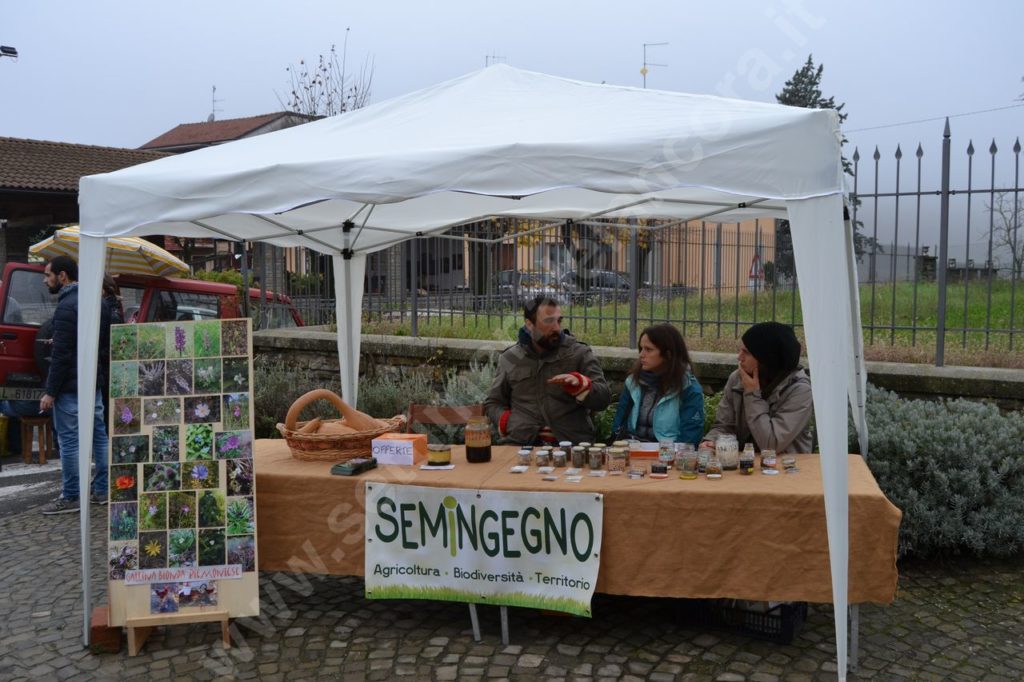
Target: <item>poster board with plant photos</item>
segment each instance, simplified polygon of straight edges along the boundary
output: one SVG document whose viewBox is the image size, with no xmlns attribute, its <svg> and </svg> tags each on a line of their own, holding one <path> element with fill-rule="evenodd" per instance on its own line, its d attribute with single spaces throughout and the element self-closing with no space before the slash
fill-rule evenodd
<svg viewBox="0 0 1024 682">
<path fill-rule="evenodd" d="M 126 619 L 170 613 L 187 622 L 188 614 L 212 610 L 227 611 L 230 618 L 259 615 L 256 529 L 255 478 L 253 469 L 252 338 L 251 319 L 209 320 L 117 325 L 111 326 L 109 441 L 108 571 L 111 625 L 124 625 Z"/>
</svg>

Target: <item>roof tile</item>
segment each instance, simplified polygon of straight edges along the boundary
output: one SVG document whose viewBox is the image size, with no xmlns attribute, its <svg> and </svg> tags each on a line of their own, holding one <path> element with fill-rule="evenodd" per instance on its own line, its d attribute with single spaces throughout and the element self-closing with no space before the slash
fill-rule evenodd
<svg viewBox="0 0 1024 682">
<path fill-rule="evenodd" d="M 43 190 L 77 192 L 80 178 L 87 175 L 110 172 L 164 157 L 169 154 L 159 152 L 6 137 L 0 137 L 0 189 Z"/>
</svg>

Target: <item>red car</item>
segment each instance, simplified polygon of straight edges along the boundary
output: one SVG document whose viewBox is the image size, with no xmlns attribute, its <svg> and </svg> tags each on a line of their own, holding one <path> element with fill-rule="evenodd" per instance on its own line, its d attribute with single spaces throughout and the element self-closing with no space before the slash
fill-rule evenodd
<svg viewBox="0 0 1024 682">
<path fill-rule="evenodd" d="M 0 398 L 35 400 L 42 396 L 42 379 L 35 358 L 35 336 L 40 326 L 51 319 L 56 305 L 56 296 L 49 294 L 42 282 L 43 264 L 7 263 L 0 286 Z M 125 311 L 126 321 L 139 322 L 233 318 L 244 317 L 238 287 L 230 284 L 196 280 L 128 275 L 115 276 L 121 290 Z M 287 296 L 267 292 L 262 313 L 263 328 L 303 327 L 303 321 Z M 250 311 L 255 320 L 261 303 L 259 289 L 250 288 Z"/>
</svg>

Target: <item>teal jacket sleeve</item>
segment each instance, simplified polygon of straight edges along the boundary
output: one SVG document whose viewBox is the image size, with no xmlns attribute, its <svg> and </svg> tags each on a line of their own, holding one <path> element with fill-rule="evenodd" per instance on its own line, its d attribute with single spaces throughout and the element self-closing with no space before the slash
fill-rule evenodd
<svg viewBox="0 0 1024 682">
<path fill-rule="evenodd" d="M 705 415 L 703 391 L 698 381 L 691 375 L 689 384 L 685 390 L 680 403 L 680 413 L 679 420 L 680 434 L 679 438 L 680 442 L 699 443 L 704 429 Z"/>
</svg>

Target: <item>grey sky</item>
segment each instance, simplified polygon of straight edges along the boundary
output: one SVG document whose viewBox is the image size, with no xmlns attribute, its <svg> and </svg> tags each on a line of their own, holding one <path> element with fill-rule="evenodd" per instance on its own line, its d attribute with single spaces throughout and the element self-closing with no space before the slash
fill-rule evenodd
<svg viewBox="0 0 1024 682">
<path fill-rule="evenodd" d="M 350 73 L 369 55 L 375 60 L 372 101 L 381 101 L 482 67 L 490 54 L 514 66 L 589 81 L 640 86 L 644 43 L 670 43 L 648 49 L 648 61 L 668 65 L 650 67 L 647 87 L 770 101 L 810 53 L 825 66 L 824 93 L 846 103 L 848 138 L 868 160 L 876 144 L 888 160 L 900 142 L 909 164 L 920 140 L 929 160 L 940 153 L 942 120 L 895 127 L 875 127 L 1022 104 L 1024 65 L 1018 45 L 1024 2 L 968 2 L 946 0 L 866 1 L 854 5 L 803 0 L 568 2 L 530 0 L 496 3 L 463 0 L 444 2 L 213 1 L 140 2 L 136 0 L 6 0 L 0 4 L 0 43 L 18 48 L 20 59 L 0 59 L 0 135 L 135 148 L 180 123 L 205 121 L 211 110 L 211 85 L 217 86 L 219 120 L 281 110 L 277 94 L 287 91 L 286 66 L 341 46 L 349 26 L 348 63 Z M 960 164 L 969 137 L 982 153 L 994 137 L 1002 150 L 998 174 L 1012 180 L 1012 144 L 1024 130 L 1024 107 L 952 118 L 954 162 Z"/>
<path fill-rule="evenodd" d="M 138 146 L 177 124 L 205 120 L 211 110 L 211 85 L 217 85 L 219 119 L 247 116 L 281 109 L 275 93 L 286 91 L 286 65 L 315 57 L 343 39 L 349 25 L 349 69 L 371 54 L 376 61 L 373 101 L 405 93 L 483 66 L 487 55 L 496 55 L 515 66 L 579 79 L 640 86 L 643 43 L 669 42 L 669 46 L 648 48 L 648 60 L 669 65 L 650 69 L 647 87 L 703 93 L 731 93 L 744 98 L 769 101 L 810 52 L 825 66 L 824 91 L 847 103 L 849 130 L 1011 105 L 1024 89 L 1024 61 L 1019 58 L 1019 36 L 1024 4 L 1013 2 L 863 2 L 856 6 L 784 0 L 748 2 L 544 2 L 521 0 L 514 3 L 449 2 L 210 2 L 66 1 L 42 0 L 0 4 L 0 43 L 18 48 L 19 60 L 0 59 L 0 79 L 5 104 L 0 110 L 0 135 L 130 147 Z M 956 136 L 1020 135 L 1024 107 L 953 120 Z M 863 145 L 941 136 L 940 122 L 849 134 L 851 141 Z"/>
</svg>

